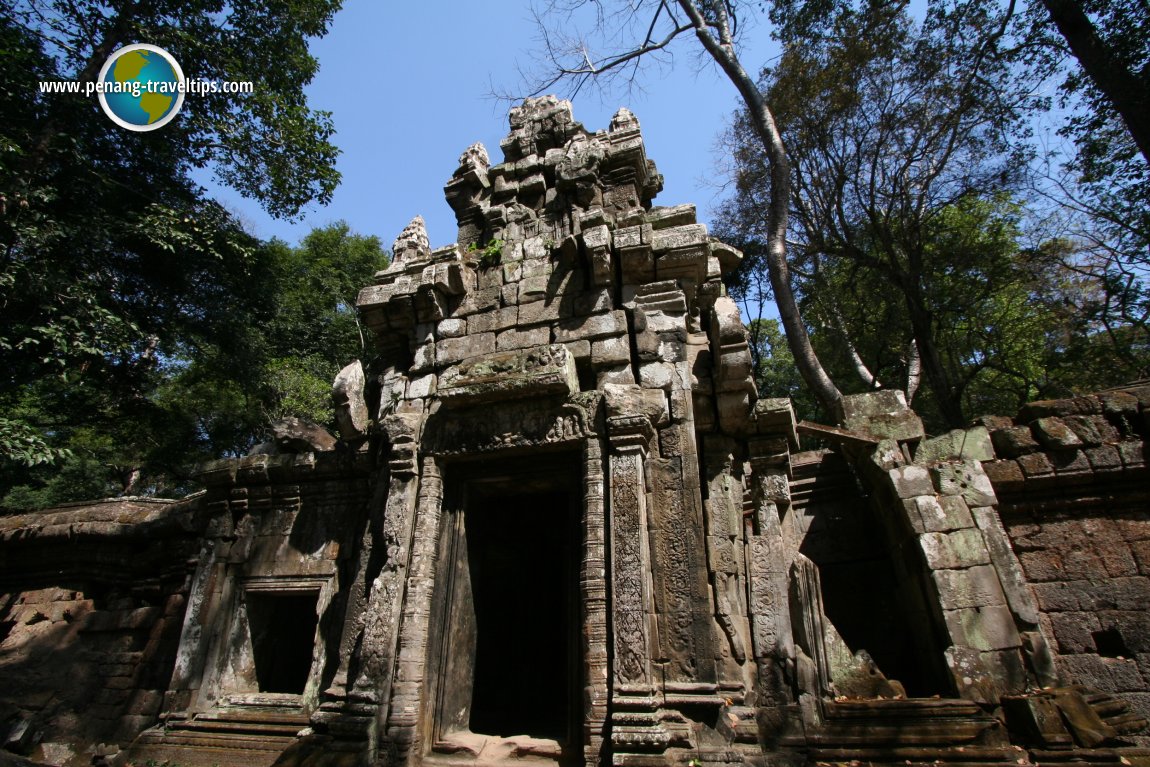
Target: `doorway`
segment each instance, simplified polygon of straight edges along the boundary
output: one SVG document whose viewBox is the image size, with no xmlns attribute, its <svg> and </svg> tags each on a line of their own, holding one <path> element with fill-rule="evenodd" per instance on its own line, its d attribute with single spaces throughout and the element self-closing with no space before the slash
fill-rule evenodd
<svg viewBox="0 0 1150 767">
<path fill-rule="evenodd" d="M 449 479 L 451 515 L 440 573 L 445 576 L 445 603 L 441 605 L 443 651 L 440 662 L 438 719 L 439 740 L 450 741 L 450 732 L 469 732 L 499 738 L 526 736 L 578 747 L 581 719 L 577 719 L 581 689 L 580 612 L 577 571 L 581 546 L 577 463 L 554 457 L 500 466 L 486 463 L 459 466 Z"/>
</svg>

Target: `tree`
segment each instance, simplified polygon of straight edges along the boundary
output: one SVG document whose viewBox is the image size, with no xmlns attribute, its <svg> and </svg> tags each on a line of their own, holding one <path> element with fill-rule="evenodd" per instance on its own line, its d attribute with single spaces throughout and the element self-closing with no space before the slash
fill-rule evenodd
<svg viewBox="0 0 1150 767">
<path fill-rule="evenodd" d="M 1086 97 L 1093 115 L 1089 120 L 1096 129 L 1114 113 L 1120 117 L 1146 163 L 1150 161 L 1150 7 L 1136 0 L 1041 0 L 1050 20 L 1069 46 L 1070 51 L 1081 67 L 1081 73 L 1072 75 L 1066 85 L 1073 91 L 1088 90 Z M 1091 18 L 1092 14 L 1100 21 L 1096 24 Z M 1086 78 L 1092 87 L 1087 89 Z"/>
<path fill-rule="evenodd" d="M 271 419 L 291 415 L 305 417 L 318 423 L 333 422 L 330 398 L 332 379 L 337 371 L 364 354 L 365 342 L 355 309 L 355 300 L 360 289 L 371 282 L 375 272 L 386 267 L 387 257 L 378 239 L 352 233 L 346 223 L 340 222 L 308 233 L 296 249 L 275 241 L 269 246 L 276 251 L 276 274 L 277 294 L 274 311 L 265 329 L 268 351 L 263 370 L 265 393 L 265 417 Z"/>
<path fill-rule="evenodd" d="M 269 420 L 293 414 L 332 426 L 331 383 L 336 371 L 364 353 L 354 308 L 355 294 L 388 260 L 377 238 L 353 234 L 343 222 L 310 232 L 297 248 L 278 241 L 257 245 L 262 271 L 247 302 L 221 305 L 220 312 L 232 318 L 224 332 L 181 340 L 151 364 L 144 375 L 131 376 L 131 391 L 109 387 L 107 379 L 83 375 L 62 386 L 50 378 L 22 387 L 13 399 L 15 415 L 41 425 L 51 436 L 47 448 L 68 453 L 56 466 L 40 465 L 28 468 L 0 464 L 0 507 L 36 508 L 74 500 L 124 494 L 180 495 L 193 489 L 192 475 L 195 464 L 217 457 L 242 455 L 263 436 Z"/>
<path fill-rule="evenodd" d="M 1061 78 L 1061 106 L 1066 115 L 1059 133 L 1074 143 L 1063 168 L 1036 191 L 1051 201 L 1059 214 L 1054 220 L 1064 222 L 1064 236 L 1074 239 L 1082 256 L 1074 266 L 1105 287 L 1091 311 L 1114 337 L 1125 335 L 1124 328 L 1136 328 L 1135 335 L 1150 332 L 1150 117 L 1150 8 L 1145 3 L 1117 0 L 1113 2 L 1044 0 L 1030 8 L 1031 27 L 1025 44 L 1040 55 L 1033 56 L 1033 67 Z"/>
<path fill-rule="evenodd" d="M 739 58 L 737 37 L 739 14 L 749 13 L 755 4 L 731 0 L 634 0 L 613 5 L 595 0 L 552 0 L 544 12 L 537 11 L 548 73 L 528 86 L 529 95 L 538 95 L 566 80 L 576 92 L 592 80 L 627 74 L 634 78 L 642 61 L 660 52 L 685 35 L 692 34 L 736 89 L 746 109 L 747 125 L 762 148 L 771 182 L 765 205 L 765 237 L 763 258 L 789 346 L 800 374 L 820 402 L 833 413 L 841 395 L 827 374 L 812 347 L 791 287 L 786 250 L 786 236 L 791 174 L 787 154 L 771 108 Z M 559 30 L 570 28 L 571 18 L 592 8 L 597 19 L 588 36 L 570 36 Z M 605 51 L 593 53 L 592 36 L 605 44 Z M 562 23 L 546 23 L 546 18 L 561 19 Z"/>
<path fill-rule="evenodd" d="M 950 2 L 930 2 L 920 23 L 910 17 L 906 4 L 870 2 L 819 4 L 776 4 L 773 15 L 784 54 L 776 66 L 764 71 L 761 85 L 777 116 L 792 155 L 791 259 L 811 309 L 819 306 L 819 331 L 850 363 L 846 371 L 869 388 L 897 385 L 914 397 L 920 370 L 943 422 L 956 427 L 965 424 L 964 392 L 969 382 L 943 339 L 964 304 L 970 311 L 994 289 L 996 251 L 962 248 L 939 252 L 940 225 L 958 210 L 973 210 L 1018 187 L 1029 156 L 1024 120 L 1042 104 L 1034 95 L 1035 82 L 1021 78 L 1000 45 L 1013 14 L 977 0 Z M 763 206 L 775 183 L 745 117 L 740 117 L 730 136 L 736 162 L 736 193 L 720 214 L 720 230 L 754 255 L 764 236 Z M 887 342 L 862 351 L 858 333 L 872 334 L 880 328 Z M 897 311 L 884 298 L 892 290 L 900 298 Z M 758 267 L 753 257 L 744 268 Z"/>
<path fill-rule="evenodd" d="M 242 360 L 240 323 L 258 307 L 266 263 L 264 250 L 190 179 L 193 168 L 211 166 L 222 181 L 261 201 L 273 215 L 294 215 L 307 201 L 328 199 L 338 180 L 330 117 L 308 108 L 302 90 L 318 66 L 305 47 L 308 37 L 323 33 L 338 3 L 334 0 L 287 3 L 219 2 L 75 3 L 64 0 L 22 0 L 0 11 L 0 216 L 0 410 L 24 415 L 0 421 L 0 457 L 30 463 L 57 458 L 59 414 L 28 405 L 29 395 L 52 382 L 63 391 L 85 384 L 126 407 L 150 388 L 155 371 L 172 359 L 188 359 L 195 350 L 216 346 Z M 124 132 L 107 121 L 94 100 L 75 95 L 40 93 L 37 82 L 67 79 L 92 80 L 111 51 L 140 39 L 165 47 L 180 61 L 189 77 L 254 82 L 255 93 L 242 98 L 222 93 L 188 97 L 180 117 L 160 130 L 147 133 Z"/>
</svg>

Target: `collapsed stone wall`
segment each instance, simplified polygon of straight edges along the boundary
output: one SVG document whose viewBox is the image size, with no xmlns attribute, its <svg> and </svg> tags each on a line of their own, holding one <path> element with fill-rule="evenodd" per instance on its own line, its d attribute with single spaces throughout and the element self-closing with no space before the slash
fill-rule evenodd
<svg viewBox="0 0 1150 767">
<path fill-rule="evenodd" d="M 42 512 L 0 517 L 0 745 L 50 764 L 89 764 L 93 746 L 103 742 L 125 744 L 156 721 L 172 673 L 190 582 L 199 552 L 201 528 L 195 501 L 177 502 L 142 499 L 121 499 L 73 505 Z"/>
<path fill-rule="evenodd" d="M 1044 632 L 1054 643 L 1056 667 L 1063 678 L 1123 696 L 1141 716 L 1150 716 L 1150 462 L 1147 455 L 1147 438 L 1150 433 L 1150 384 L 1064 400 L 1034 402 L 1025 406 L 1015 418 L 984 418 L 997 458 L 983 464 L 999 496 L 999 512 L 1039 607 Z"/>
</svg>

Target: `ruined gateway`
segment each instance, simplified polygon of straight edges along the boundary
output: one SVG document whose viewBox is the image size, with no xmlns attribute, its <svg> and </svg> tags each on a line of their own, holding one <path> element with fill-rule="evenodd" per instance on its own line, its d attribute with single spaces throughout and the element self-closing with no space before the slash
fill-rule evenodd
<svg viewBox="0 0 1150 767">
<path fill-rule="evenodd" d="M 930 439 L 896 392 L 847 397 L 839 429 L 795 423 L 789 401 L 756 397 L 744 325 L 720 281 L 741 254 L 709 237 L 690 206 L 652 207 L 663 180 L 646 156 L 638 122 L 625 108 L 595 134 L 573 120 L 569 104 L 547 96 L 512 110 L 503 163 L 492 166 L 482 145 L 469 147 L 445 192 L 459 222 L 458 243 L 432 251 L 419 218 L 395 242 L 393 262 L 357 300 L 378 356 L 343 370 L 335 380 L 341 439 L 329 450 L 290 440 L 202 468 L 205 493 L 183 501 L 117 500 L 0 519 L 0 734 L 7 748 L 56 765 L 170 760 L 179 765 L 643 765 L 866 763 L 907 765 L 1150 764 L 1144 727 L 1150 706 L 1150 525 L 1145 439 L 1150 432 L 1150 386 L 1030 405 L 1016 418 L 985 418 L 968 428 Z M 799 451 L 800 432 L 823 448 Z"/>
</svg>

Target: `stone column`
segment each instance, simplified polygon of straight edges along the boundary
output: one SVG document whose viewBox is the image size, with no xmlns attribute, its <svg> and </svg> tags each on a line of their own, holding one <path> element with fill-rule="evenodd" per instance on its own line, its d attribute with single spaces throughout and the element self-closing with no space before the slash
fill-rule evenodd
<svg viewBox="0 0 1150 767">
<path fill-rule="evenodd" d="M 582 529 L 585 535 L 580 568 L 580 595 L 583 606 L 583 657 L 586 676 L 584 694 L 584 759 L 586 767 L 596 767 L 599 763 L 605 731 L 610 693 L 608 649 L 608 603 L 607 599 L 605 478 L 603 469 L 602 450 L 598 436 L 591 436 L 583 442 L 583 478 L 584 484 Z"/>
<path fill-rule="evenodd" d="M 373 753 L 378 743 L 378 725 L 386 720 L 394 667 L 402 593 L 408 569 L 419 478 L 416 471 L 418 462 L 417 445 L 422 423 L 421 414 L 393 414 L 384 420 L 383 426 L 391 444 L 387 472 L 377 488 L 355 566 L 355 577 L 350 589 L 340 655 L 340 668 L 330 688 L 322 693 L 320 707 L 311 719 L 349 747 Z M 372 561 L 382 561 L 373 569 Z"/>
<path fill-rule="evenodd" d="M 727 652 L 721 659 L 722 667 L 721 679 L 739 679 L 742 675 L 740 668 L 747 659 L 745 643 L 742 631 L 746 616 L 740 597 L 741 550 L 743 485 L 736 473 L 735 454 L 737 446 L 733 439 L 720 435 L 706 435 L 704 439 L 704 462 L 708 483 L 708 497 L 705 502 L 706 514 L 706 553 L 714 592 L 715 618 L 726 640 Z"/>
<path fill-rule="evenodd" d="M 611 445 L 610 474 L 611 541 L 614 661 L 612 678 L 613 684 L 612 745 L 624 750 L 663 750 L 671 739 L 660 722 L 651 665 L 651 654 L 654 617 L 651 612 L 650 569 L 646 499 L 645 462 L 654 430 L 648 417 L 641 415 L 618 415 L 607 419 Z"/>
<path fill-rule="evenodd" d="M 787 578 L 788 564 L 780 521 L 781 514 L 790 504 L 788 445 L 785 438 L 769 437 L 748 440 L 754 492 L 754 511 L 747 530 L 747 562 L 752 650 L 757 669 L 757 704 L 761 706 L 782 705 L 788 702 L 787 679 L 792 674 L 787 670 L 793 663 L 794 649 L 787 595 Z"/>
<path fill-rule="evenodd" d="M 406 587 L 402 597 L 402 613 L 390 702 L 386 712 L 386 742 L 380 745 L 390 753 L 378 755 L 387 763 L 396 766 L 406 764 L 411 753 L 420 752 L 420 739 L 426 735 L 419 728 L 425 690 L 428 632 L 442 515 L 442 481 L 439 467 L 435 456 L 424 456 L 421 473 Z"/>
</svg>

